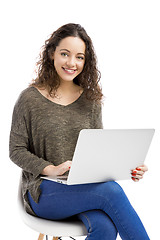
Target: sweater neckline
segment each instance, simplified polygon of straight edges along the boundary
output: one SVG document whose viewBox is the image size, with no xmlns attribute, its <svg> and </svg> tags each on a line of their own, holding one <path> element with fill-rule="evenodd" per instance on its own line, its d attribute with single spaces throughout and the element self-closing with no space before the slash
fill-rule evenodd
<svg viewBox="0 0 160 240">
<path fill-rule="evenodd" d="M 43 99 L 51 104 L 55 105 L 59 107 L 66 108 L 72 105 L 73 105 L 79 101 L 84 94 L 84 90 L 79 97 L 74 101 L 66 105 L 61 105 L 63 104 L 56 103 L 50 100 L 43 95 L 38 91 L 38 89 L 33 86 L 30 88 L 33 88 L 35 92 L 37 92 L 40 97 L 43 98 Z"/>
</svg>

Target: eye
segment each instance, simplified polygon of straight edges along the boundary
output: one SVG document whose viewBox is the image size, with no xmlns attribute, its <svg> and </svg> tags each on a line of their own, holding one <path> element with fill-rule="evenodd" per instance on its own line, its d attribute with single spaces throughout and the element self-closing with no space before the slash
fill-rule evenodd
<svg viewBox="0 0 160 240">
<path fill-rule="evenodd" d="M 81 56 L 76 57 L 80 60 L 84 60 L 84 58 L 85 57 Z"/>
<path fill-rule="evenodd" d="M 64 52 L 62 52 L 61 55 L 62 56 L 66 57 L 67 55 L 68 57 L 68 54 Z"/>
</svg>

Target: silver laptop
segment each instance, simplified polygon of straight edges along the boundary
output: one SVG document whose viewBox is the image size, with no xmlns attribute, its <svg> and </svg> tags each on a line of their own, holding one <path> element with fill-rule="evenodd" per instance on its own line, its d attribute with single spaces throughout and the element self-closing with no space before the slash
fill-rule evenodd
<svg viewBox="0 0 160 240">
<path fill-rule="evenodd" d="M 70 185 L 91 183 L 121 180 L 131 179 L 131 170 L 139 166 L 143 165 L 153 137 L 155 130 L 153 129 L 115 129 L 111 130 L 105 129 L 84 129 L 80 131 L 72 162 L 72 165 L 68 176 L 57 176 L 56 180 L 54 177 L 44 176 L 42 178 L 51 180 Z"/>
</svg>

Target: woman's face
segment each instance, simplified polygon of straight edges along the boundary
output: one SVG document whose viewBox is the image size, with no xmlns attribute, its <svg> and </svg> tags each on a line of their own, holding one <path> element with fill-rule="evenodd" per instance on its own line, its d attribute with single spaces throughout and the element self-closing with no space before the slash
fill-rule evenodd
<svg viewBox="0 0 160 240">
<path fill-rule="evenodd" d="M 59 75 L 61 81 L 73 81 L 73 79 L 81 73 L 83 69 L 85 61 L 85 49 L 86 47 L 84 42 L 78 37 L 67 37 L 63 39 L 62 39 L 56 49 L 53 56 L 54 61 L 54 65 L 58 75 Z"/>
</svg>

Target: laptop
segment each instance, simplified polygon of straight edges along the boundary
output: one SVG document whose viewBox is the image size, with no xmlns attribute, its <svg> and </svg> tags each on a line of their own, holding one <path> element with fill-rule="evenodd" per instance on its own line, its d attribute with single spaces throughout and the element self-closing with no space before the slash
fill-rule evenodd
<svg viewBox="0 0 160 240">
<path fill-rule="evenodd" d="M 69 185 L 82 184 L 93 183 L 131 179 L 131 171 L 137 167 L 143 165 L 152 140 L 155 130 L 153 129 L 84 129 L 80 131 L 72 161 L 72 165 L 70 170 L 68 176 L 57 176 L 56 178 L 48 176 L 44 176 L 41 178 L 63 183 Z"/>
</svg>

